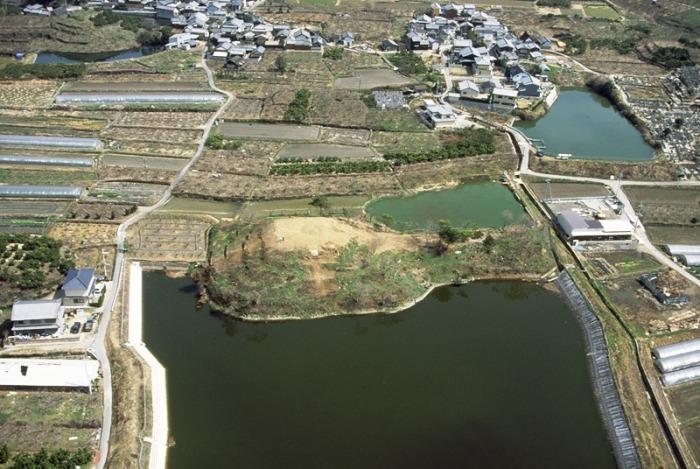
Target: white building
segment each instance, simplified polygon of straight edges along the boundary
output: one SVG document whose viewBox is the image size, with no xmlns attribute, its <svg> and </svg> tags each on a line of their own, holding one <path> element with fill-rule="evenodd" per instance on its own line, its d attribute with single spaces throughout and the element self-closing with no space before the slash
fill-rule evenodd
<svg viewBox="0 0 700 469">
<path fill-rule="evenodd" d="M 97 360 L 42 359 L 19 358 L 0 359 L 0 388 L 11 389 L 51 389 L 92 391 L 92 384 L 98 376 L 99 364 Z"/>
<path fill-rule="evenodd" d="M 452 127 L 456 121 L 456 115 L 452 107 L 446 104 L 437 103 L 433 100 L 427 99 L 424 102 L 422 115 L 430 127 L 435 128 L 443 128 Z"/>
</svg>

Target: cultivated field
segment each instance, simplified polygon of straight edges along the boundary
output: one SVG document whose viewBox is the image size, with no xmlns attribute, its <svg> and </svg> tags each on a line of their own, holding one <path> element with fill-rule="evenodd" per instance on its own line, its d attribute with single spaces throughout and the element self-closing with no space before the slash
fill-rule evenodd
<svg viewBox="0 0 700 469">
<path fill-rule="evenodd" d="M 336 157 L 345 160 L 360 160 L 377 157 L 377 154 L 369 147 L 317 143 L 309 144 L 296 144 L 292 143 L 284 146 L 277 155 L 277 159 L 284 158 L 292 158 L 313 159 L 321 157 Z"/>
<path fill-rule="evenodd" d="M 234 122 L 224 122 L 215 128 L 213 132 L 221 133 L 224 137 L 246 139 L 248 138 L 270 140 L 316 140 L 319 135 L 319 127 L 315 126 L 305 126 L 289 124 L 240 123 Z"/>
<path fill-rule="evenodd" d="M 181 158 L 176 158 L 149 156 L 135 156 L 108 154 L 101 158 L 101 164 L 111 166 L 117 166 L 133 168 L 145 168 L 160 169 L 170 171 L 178 171 L 187 164 L 187 159 Z"/>
<path fill-rule="evenodd" d="M 629 187 L 624 189 L 633 204 L 637 213 L 644 222 L 652 224 L 687 225 L 695 225 L 700 224 L 700 191 L 693 189 L 645 187 Z"/>
<path fill-rule="evenodd" d="M 95 202 L 126 203 L 141 205 L 151 205 L 159 200 L 166 188 L 166 185 L 123 181 L 125 182 L 113 182 L 105 181 L 94 185 L 90 190 L 85 200 Z"/>
<path fill-rule="evenodd" d="M 52 106 L 55 93 L 57 92 L 60 84 L 52 81 L 47 81 L 31 80 L 33 81 L 9 82 L 0 82 L 0 107 L 14 109 L 44 109 Z"/>
<path fill-rule="evenodd" d="M 140 221 L 129 230 L 127 237 L 130 256 L 137 259 L 164 261 L 182 261 L 190 262 L 206 260 L 207 244 L 207 234 L 212 221 L 190 217 L 182 218 L 172 215 L 166 216 L 152 216 Z"/>
<path fill-rule="evenodd" d="M 8 445 L 11 452 L 34 452 L 38 450 L 38 445 L 50 450 L 65 449 L 75 450 L 85 448 L 94 449 L 101 425 L 102 399 L 100 391 L 90 394 L 78 392 L 27 391 L 0 391 L 0 441 Z"/>
<path fill-rule="evenodd" d="M 408 85 L 415 82 L 413 80 L 391 70 L 373 69 L 361 70 L 354 76 L 336 78 L 332 86 L 337 89 L 358 90 L 367 90 L 376 88 L 397 87 Z"/>
<path fill-rule="evenodd" d="M 69 202 L 55 201 L 31 200 L 2 200 L 0 203 L 0 216 L 5 217 L 19 217 L 24 216 L 33 217 L 31 216 L 41 217 L 60 216 L 64 214 L 68 208 Z"/>
</svg>

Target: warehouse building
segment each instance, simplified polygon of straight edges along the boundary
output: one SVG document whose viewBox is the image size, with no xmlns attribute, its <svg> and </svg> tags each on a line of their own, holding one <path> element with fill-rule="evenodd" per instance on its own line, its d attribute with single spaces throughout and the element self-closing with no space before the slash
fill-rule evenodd
<svg viewBox="0 0 700 469">
<path fill-rule="evenodd" d="M 61 299 L 47 300 L 18 301 L 13 304 L 11 316 L 12 326 L 12 332 L 17 335 L 20 334 L 34 334 L 47 333 L 51 334 L 56 333 L 60 325 L 61 313 Z"/>
<path fill-rule="evenodd" d="M 555 218 L 557 226 L 562 234 L 569 242 L 582 241 L 631 240 L 634 230 L 632 224 L 626 219 L 622 218 L 610 219 L 597 219 L 593 217 L 585 216 L 574 210 L 567 210 L 557 214 Z"/>
</svg>

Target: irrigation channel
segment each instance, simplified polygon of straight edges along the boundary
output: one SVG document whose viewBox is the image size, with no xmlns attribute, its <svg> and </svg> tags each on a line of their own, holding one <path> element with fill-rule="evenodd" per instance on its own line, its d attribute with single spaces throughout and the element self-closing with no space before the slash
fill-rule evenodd
<svg viewBox="0 0 700 469">
<path fill-rule="evenodd" d="M 525 214 L 523 208 L 508 189 L 501 184 L 493 182 L 473 182 L 463 184 L 455 188 L 436 191 L 428 191 L 405 197 L 385 197 L 369 203 L 365 209 L 371 217 L 381 219 L 393 228 L 401 230 L 428 229 L 435 229 L 440 220 L 447 220 L 454 226 L 462 226 L 466 223 L 481 227 L 499 228 L 509 224 L 518 223 Z"/>
<path fill-rule="evenodd" d="M 586 359 L 586 341 L 574 315 L 561 296 L 531 283 L 505 281 L 476 283 L 435 289 L 427 298 L 404 312 L 391 315 L 371 315 L 278 323 L 244 323 L 214 315 L 206 308 L 196 312 L 196 289 L 189 279 L 170 279 L 161 273 L 145 272 L 144 277 L 144 341 L 167 370 L 170 431 L 176 443 L 167 456 L 169 469 L 236 466 L 248 468 L 403 468 L 449 467 L 550 468 L 614 468 L 617 463 L 596 403 Z"/>
<path fill-rule="evenodd" d="M 558 99 L 546 115 L 534 121 L 516 121 L 514 126 L 526 134 L 538 147 L 546 155 L 570 154 L 574 157 L 585 159 L 641 161 L 652 159 L 654 151 L 644 140 L 639 132 L 607 99 L 587 90 L 581 89 L 566 89 L 561 91 Z"/>
</svg>

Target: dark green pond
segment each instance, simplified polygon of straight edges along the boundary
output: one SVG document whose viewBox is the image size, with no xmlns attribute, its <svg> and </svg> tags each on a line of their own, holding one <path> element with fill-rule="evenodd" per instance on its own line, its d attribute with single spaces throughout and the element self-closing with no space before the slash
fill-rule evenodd
<svg viewBox="0 0 700 469">
<path fill-rule="evenodd" d="M 543 140 L 546 147 L 544 154 L 554 156 L 561 153 L 571 154 L 575 157 L 587 159 L 614 160 L 648 160 L 653 158 L 653 150 L 645 141 L 637 129 L 623 116 L 617 111 L 607 99 L 587 90 L 563 90 L 554 105 L 545 116 L 535 121 L 517 121 L 514 125 L 531 138 Z"/>
<path fill-rule="evenodd" d="M 403 313 L 270 324 L 248 324 L 216 318 L 206 310 L 195 311 L 195 289 L 187 279 L 174 280 L 157 273 L 144 274 L 144 332 L 147 345 L 167 369 L 170 430 L 177 444 L 168 453 L 169 469 L 226 467 L 323 469 L 498 468 L 615 468 L 615 464 L 591 389 L 581 334 L 574 318 L 559 296 L 533 285 L 516 282 L 484 282 L 439 289 L 418 305 Z"/>
<path fill-rule="evenodd" d="M 454 226 L 471 225 L 477 227 L 488 227 L 495 228 L 519 222 L 525 213 L 523 208 L 508 189 L 499 183 L 489 182 L 463 184 L 453 189 L 437 191 L 428 191 L 405 197 L 388 197 L 379 199 L 366 205 L 366 212 L 375 219 L 386 220 L 388 225 L 396 229 L 436 229 L 439 220 L 448 220 Z M 391 218 L 385 219 L 388 214 Z"/>
</svg>

